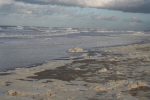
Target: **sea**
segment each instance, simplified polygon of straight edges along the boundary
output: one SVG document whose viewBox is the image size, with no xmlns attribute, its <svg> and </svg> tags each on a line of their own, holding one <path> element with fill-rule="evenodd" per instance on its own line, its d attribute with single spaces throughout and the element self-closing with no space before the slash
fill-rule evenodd
<svg viewBox="0 0 150 100">
<path fill-rule="evenodd" d="M 21 26 L 0 26 L 0 71 L 4 71 L 13 70 L 17 68 L 28 67 L 32 67 L 55 60 L 61 60 L 74 59 L 81 58 L 89 54 L 87 53 L 89 52 L 75 53 L 70 53 L 66 52 L 67 50 L 71 48 L 78 47 L 82 48 L 87 51 L 96 49 L 97 48 L 109 47 L 112 46 L 125 45 L 137 43 L 149 42 L 150 32 L 148 31 L 133 31 L 109 29 L 105 29 L 83 28 L 75 28 L 53 27 L 41 27 Z M 91 55 L 95 56 L 101 56 L 100 52 Z"/>
</svg>

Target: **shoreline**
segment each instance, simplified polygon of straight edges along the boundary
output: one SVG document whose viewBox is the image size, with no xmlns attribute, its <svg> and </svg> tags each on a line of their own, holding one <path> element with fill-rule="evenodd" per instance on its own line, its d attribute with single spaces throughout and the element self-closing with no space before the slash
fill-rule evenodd
<svg viewBox="0 0 150 100">
<path fill-rule="evenodd" d="M 15 100 L 45 100 L 103 100 L 105 99 L 122 100 L 126 99 L 131 100 L 141 100 L 145 99 L 146 100 L 150 99 L 150 76 L 149 72 L 150 72 L 149 68 L 150 64 L 150 43 L 149 43 L 132 44 L 112 47 L 100 48 L 93 52 L 98 52 L 103 54 L 105 56 L 97 57 L 85 57 L 84 59 L 68 60 L 63 60 L 53 61 L 43 64 L 39 66 L 27 68 L 17 68 L 14 70 L 10 70 L 6 72 L 0 72 L 0 97 L 4 100 L 10 100 L 8 99 Z"/>
<path fill-rule="evenodd" d="M 28 65 L 14 68 L 11 68 L 0 70 L 0 74 L 2 72 L 7 72 L 13 70 L 15 70 L 19 68 L 29 68 L 41 66 L 49 62 L 57 61 L 62 60 L 73 60 L 84 59 L 84 57 L 82 57 L 70 58 L 66 56 L 67 57 L 56 58 L 49 61 L 43 61 L 40 63 L 35 63 Z M 108 46 L 102 47 L 104 46 L 100 47 L 93 47 L 93 49 L 107 48 L 116 47 L 121 46 L 125 46 L 137 44 L 145 44 L 150 43 L 150 40 L 148 39 L 146 40 L 142 40 L 141 42 L 137 42 L 128 44 L 117 45 L 113 46 Z M 87 49 L 86 52 L 83 53 L 89 53 L 93 52 L 91 49 Z"/>
</svg>

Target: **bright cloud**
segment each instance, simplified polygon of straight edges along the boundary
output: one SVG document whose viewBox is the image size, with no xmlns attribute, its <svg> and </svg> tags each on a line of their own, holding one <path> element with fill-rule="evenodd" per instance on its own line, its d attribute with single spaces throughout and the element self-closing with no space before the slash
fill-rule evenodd
<svg viewBox="0 0 150 100">
<path fill-rule="evenodd" d="M 15 1 L 19 1 L 35 4 L 48 5 L 46 4 L 55 5 L 70 6 L 86 7 L 98 8 L 102 9 L 117 10 L 126 12 L 145 13 L 150 13 L 150 5 L 149 7 L 150 3 L 150 0 L 17 0 Z"/>
<path fill-rule="evenodd" d="M 0 7 L 4 5 L 13 3 L 15 1 L 11 0 L 0 0 Z"/>
</svg>

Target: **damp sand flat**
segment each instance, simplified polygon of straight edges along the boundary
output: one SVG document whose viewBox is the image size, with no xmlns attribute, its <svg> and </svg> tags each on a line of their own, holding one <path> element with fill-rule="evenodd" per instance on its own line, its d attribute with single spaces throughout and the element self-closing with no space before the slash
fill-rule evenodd
<svg viewBox="0 0 150 100">
<path fill-rule="evenodd" d="M 13 71 L 3 72 L 0 73 L 0 96 L 2 100 L 149 100 L 150 98 L 150 44 L 132 44 L 134 45 L 123 46 L 104 48 L 98 49 L 91 52 L 98 52 L 102 54 L 102 56 L 97 58 L 89 57 L 85 57 L 84 59 L 74 60 L 64 60 L 66 61 L 61 60 L 47 63 L 41 66 L 30 68 L 23 68 L 17 69 Z"/>
</svg>

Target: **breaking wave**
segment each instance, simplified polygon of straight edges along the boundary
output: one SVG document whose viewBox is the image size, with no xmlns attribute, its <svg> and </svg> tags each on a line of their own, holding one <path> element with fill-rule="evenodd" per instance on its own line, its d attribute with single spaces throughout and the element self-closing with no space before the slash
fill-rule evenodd
<svg viewBox="0 0 150 100">
<path fill-rule="evenodd" d="M 145 33 L 141 32 L 136 32 L 131 35 L 145 35 Z"/>
</svg>

